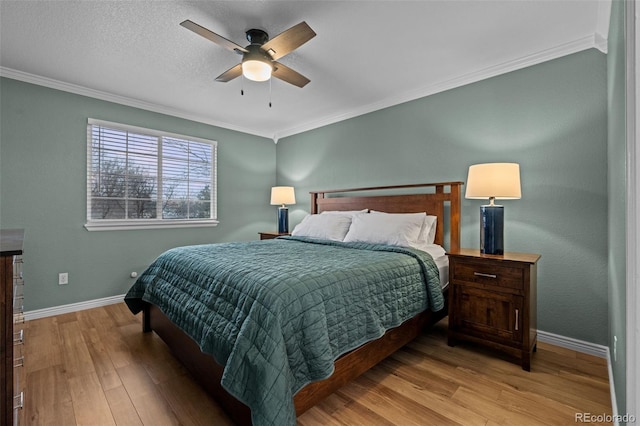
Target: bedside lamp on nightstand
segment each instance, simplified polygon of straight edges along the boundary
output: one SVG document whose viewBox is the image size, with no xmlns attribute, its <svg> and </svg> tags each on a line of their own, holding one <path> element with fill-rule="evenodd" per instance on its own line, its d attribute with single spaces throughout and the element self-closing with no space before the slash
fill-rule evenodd
<svg viewBox="0 0 640 426">
<path fill-rule="evenodd" d="M 503 206 L 494 204 L 494 199 L 521 199 L 520 173 L 519 164 L 515 163 L 488 163 L 469 166 L 465 198 L 470 199 L 489 199 L 489 205 L 483 205 L 480 209 L 480 241 L 481 253 L 488 254 L 504 254 L 503 238 L 504 218 L 504 211 Z"/>
<path fill-rule="evenodd" d="M 288 233 L 288 209 L 286 205 L 295 204 L 295 195 L 294 188 L 290 186 L 277 186 L 271 188 L 271 205 L 282 205 L 278 209 L 278 233 Z"/>
</svg>

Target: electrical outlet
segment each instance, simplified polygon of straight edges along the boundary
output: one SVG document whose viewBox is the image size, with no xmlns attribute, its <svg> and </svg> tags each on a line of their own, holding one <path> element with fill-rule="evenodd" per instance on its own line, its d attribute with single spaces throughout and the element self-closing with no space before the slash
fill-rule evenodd
<svg viewBox="0 0 640 426">
<path fill-rule="evenodd" d="M 64 285 L 68 284 L 68 273 L 64 272 L 66 273 L 59 273 L 59 277 L 58 284 L 60 285 Z"/>
<path fill-rule="evenodd" d="M 614 336 L 614 343 L 613 350 L 614 362 L 618 361 L 617 360 L 617 336 Z"/>
</svg>

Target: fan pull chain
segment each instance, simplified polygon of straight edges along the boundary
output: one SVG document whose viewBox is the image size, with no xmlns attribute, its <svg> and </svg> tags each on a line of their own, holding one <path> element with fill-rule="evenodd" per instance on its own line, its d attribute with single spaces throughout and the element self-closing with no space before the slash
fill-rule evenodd
<svg viewBox="0 0 640 426">
<path fill-rule="evenodd" d="M 244 94 L 243 85 L 244 87 L 244 76 L 245 75 L 241 74 L 241 96 L 245 95 Z"/>
<path fill-rule="evenodd" d="M 271 109 L 272 105 L 272 101 L 271 103 L 272 95 L 272 78 L 270 78 L 269 81 L 269 106 Z"/>
</svg>

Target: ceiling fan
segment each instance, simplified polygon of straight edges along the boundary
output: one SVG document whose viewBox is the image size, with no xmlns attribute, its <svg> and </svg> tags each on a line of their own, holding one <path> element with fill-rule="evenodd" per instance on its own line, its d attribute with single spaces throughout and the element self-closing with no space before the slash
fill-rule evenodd
<svg viewBox="0 0 640 426">
<path fill-rule="evenodd" d="M 247 78 L 254 81 L 268 81 L 272 76 L 298 87 L 303 87 L 311 81 L 301 74 L 277 61 L 314 37 L 316 34 L 304 21 L 284 31 L 270 40 L 268 35 L 265 31 L 258 29 L 250 29 L 246 31 L 246 37 L 250 44 L 243 47 L 189 20 L 184 20 L 180 25 L 209 40 L 227 49 L 243 55 L 241 63 L 224 72 L 215 79 L 220 82 L 227 82 L 242 75 Z"/>
</svg>

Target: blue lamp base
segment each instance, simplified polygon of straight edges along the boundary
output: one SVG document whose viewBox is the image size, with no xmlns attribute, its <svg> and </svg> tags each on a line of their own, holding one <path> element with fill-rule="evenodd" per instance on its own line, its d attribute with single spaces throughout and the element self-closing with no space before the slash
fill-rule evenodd
<svg viewBox="0 0 640 426">
<path fill-rule="evenodd" d="M 284 206 L 282 206 L 278 208 L 278 213 L 277 217 L 278 219 L 278 233 L 288 233 L 288 208 Z"/>
<path fill-rule="evenodd" d="M 488 254 L 496 254 L 500 255 L 504 254 L 503 236 L 504 222 L 504 211 L 503 206 L 495 205 L 485 205 L 480 207 L 480 245 L 481 253 Z"/>
</svg>

